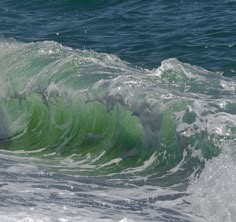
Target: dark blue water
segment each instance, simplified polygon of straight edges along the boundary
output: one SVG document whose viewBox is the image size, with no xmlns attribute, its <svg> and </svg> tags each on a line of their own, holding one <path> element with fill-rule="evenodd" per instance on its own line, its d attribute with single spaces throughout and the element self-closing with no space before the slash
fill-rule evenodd
<svg viewBox="0 0 236 222">
<path fill-rule="evenodd" d="M 140 67 L 151 68 L 158 67 L 161 61 L 168 58 L 177 58 L 181 61 L 196 65 L 222 73 L 227 76 L 235 76 L 236 68 L 235 62 L 236 58 L 236 2 L 227 0 L 208 1 L 176 0 L 171 1 L 167 0 L 152 0 L 148 1 L 140 0 L 129 0 L 125 1 L 113 0 L 109 1 L 101 0 L 58 0 L 42 1 L 38 0 L 30 1 L 24 1 L 2 0 L 0 4 L 0 35 L 9 38 L 13 38 L 25 42 L 49 40 L 54 40 L 68 46 L 81 49 L 92 49 L 98 52 L 103 52 L 114 54 L 127 61 Z"/>
</svg>

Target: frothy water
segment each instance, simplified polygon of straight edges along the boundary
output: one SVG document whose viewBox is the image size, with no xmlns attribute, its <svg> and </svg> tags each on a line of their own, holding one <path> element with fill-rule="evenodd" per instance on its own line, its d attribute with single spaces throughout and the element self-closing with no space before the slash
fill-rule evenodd
<svg viewBox="0 0 236 222">
<path fill-rule="evenodd" d="M 206 219 L 206 221 L 227 221 L 232 222 L 236 220 L 236 213 L 235 215 L 236 204 L 235 200 L 236 196 L 235 187 L 234 189 L 235 181 L 236 170 L 235 159 L 235 154 L 223 152 L 221 155 L 207 162 L 203 171 L 199 178 L 193 180 L 191 184 L 188 189 L 191 194 L 190 199 L 191 204 L 190 208 L 196 215 L 200 215 Z M 231 149 L 235 147 L 235 142 L 231 147 Z"/>
</svg>

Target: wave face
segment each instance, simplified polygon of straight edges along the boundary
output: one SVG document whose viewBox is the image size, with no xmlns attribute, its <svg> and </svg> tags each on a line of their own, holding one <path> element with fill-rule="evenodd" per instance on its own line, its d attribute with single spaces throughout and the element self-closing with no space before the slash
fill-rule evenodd
<svg viewBox="0 0 236 222">
<path fill-rule="evenodd" d="M 69 157 L 78 164 L 81 172 L 86 174 L 105 175 L 118 172 L 154 176 L 168 173 L 180 176 L 185 179 L 194 172 L 201 171 L 205 161 L 219 155 L 227 144 L 231 147 L 235 147 L 236 125 L 236 99 L 235 95 L 236 83 L 234 79 L 229 79 L 196 66 L 183 63 L 174 58 L 163 61 L 159 68 L 150 70 L 135 67 L 128 63 L 121 61 L 117 56 L 85 50 L 75 50 L 52 41 L 39 42 L 27 44 L 10 40 L 2 39 L 0 43 L 0 124 L 0 132 L 1 148 L 6 150 L 17 151 L 23 150 L 29 155 L 47 158 L 61 158 L 65 160 Z"/>
</svg>

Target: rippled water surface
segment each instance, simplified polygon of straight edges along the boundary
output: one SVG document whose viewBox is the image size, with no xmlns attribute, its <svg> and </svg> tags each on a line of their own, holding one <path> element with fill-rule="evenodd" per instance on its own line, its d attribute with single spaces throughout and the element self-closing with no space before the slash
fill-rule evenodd
<svg viewBox="0 0 236 222">
<path fill-rule="evenodd" d="M 32 42 L 30 41 L 54 40 L 66 45 L 81 49 L 84 48 L 118 55 L 120 57 L 137 65 L 152 68 L 158 66 L 162 60 L 173 57 L 189 63 L 202 66 L 206 68 L 225 73 L 227 75 L 234 75 L 235 71 L 235 62 L 236 6 L 234 1 L 225 0 L 209 1 L 188 1 L 176 0 L 172 1 L 156 0 L 147 1 L 133 0 L 123 1 L 117 0 L 107 1 L 103 0 L 93 1 L 74 0 L 44 1 L 37 0 L 31 1 L 23 1 L 3 0 L 0 5 L 1 11 L 1 34 L 6 37 L 12 37 L 22 41 Z"/>
</svg>

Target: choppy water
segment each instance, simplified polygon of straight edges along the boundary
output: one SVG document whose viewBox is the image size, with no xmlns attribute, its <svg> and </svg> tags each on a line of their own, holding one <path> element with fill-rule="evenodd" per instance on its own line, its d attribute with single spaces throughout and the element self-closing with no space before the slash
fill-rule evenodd
<svg viewBox="0 0 236 222">
<path fill-rule="evenodd" d="M 236 141 L 236 96 L 235 61 L 236 5 L 234 1 L 127 1 L 75 1 L 70 0 L 50 1 L 17 1 L 3 0 L 0 4 L 0 142 L 0 221 L 63 221 L 206 221 L 236 221 L 236 194 L 234 185 L 236 177 L 235 153 Z"/>
</svg>

